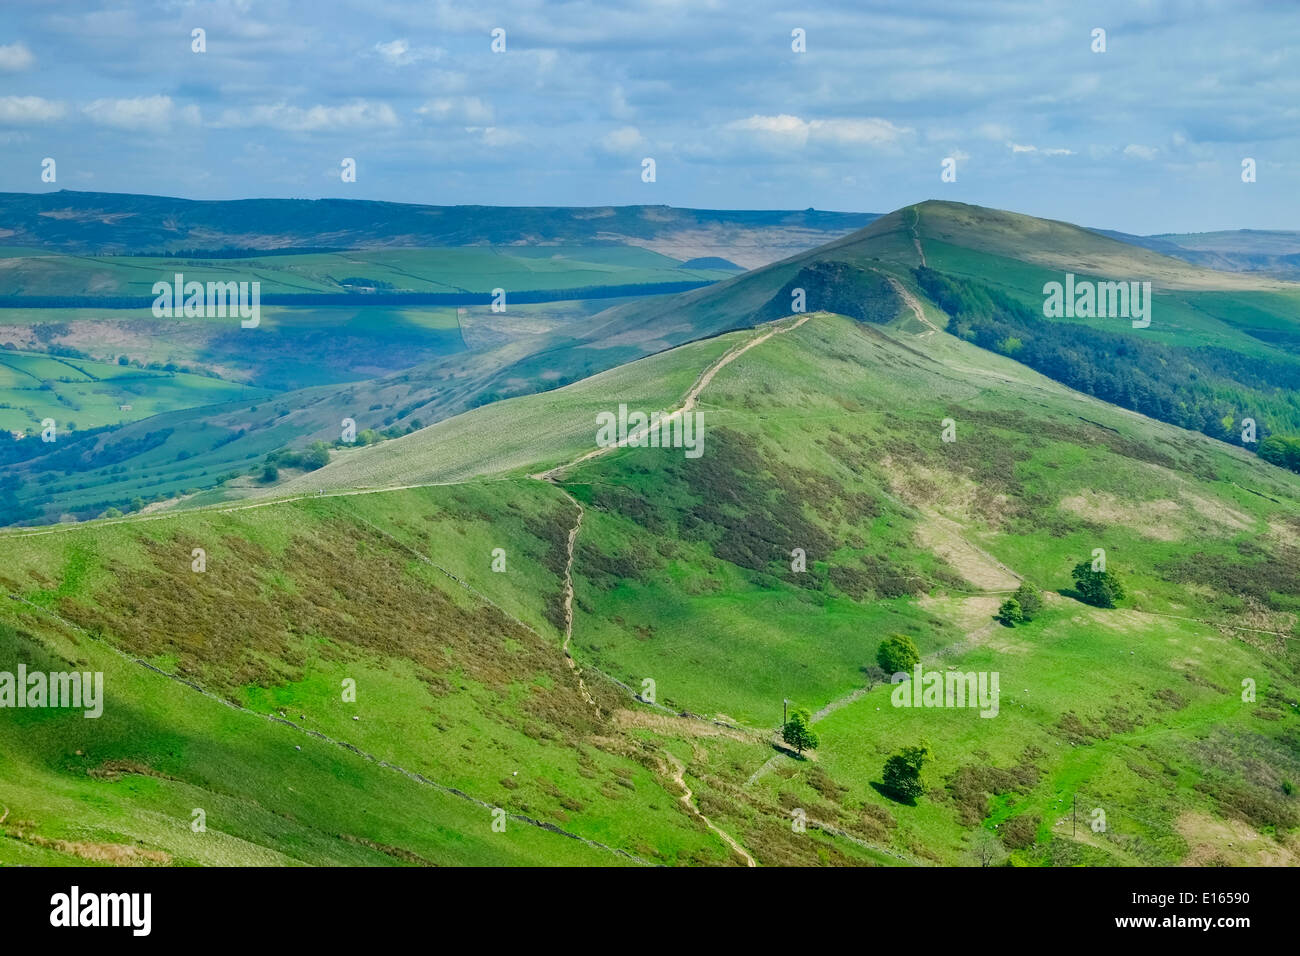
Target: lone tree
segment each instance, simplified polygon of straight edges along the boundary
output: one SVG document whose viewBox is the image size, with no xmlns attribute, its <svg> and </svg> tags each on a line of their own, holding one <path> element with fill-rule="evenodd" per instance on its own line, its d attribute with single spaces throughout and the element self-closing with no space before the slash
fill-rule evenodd
<svg viewBox="0 0 1300 956">
<path fill-rule="evenodd" d="M 887 675 L 909 671 L 920 661 L 920 654 L 913 640 L 908 635 L 896 634 L 881 642 L 877 651 L 877 662 Z"/>
<path fill-rule="evenodd" d="M 990 831 L 980 828 L 973 842 L 971 850 L 971 854 L 980 867 L 1000 866 L 1007 858 L 1007 853 L 998 837 Z"/>
<path fill-rule="evenodd" d="M 925 792 L 920 779 L 921 768 L 931 755 L 928 745 L 923 741 L 919 745 L 903 748 L 897 753 L 888 758 L 884 766 L 883 781 L 885 788 L 902 798 L 914 800 Z"/>
<path fill-rule="evenodd" d="M 1024 622 L 1033 621 L 1042 607 L 1042 600 L 1040 592 L 1027 582 L 1023 582 L 1013 596 L 1020 606 L 1021 615 Z"/>
<path fill-rule="evenodd" d="M 1005 626 L 1012 627 L 1025 621 L 1022 608 L 1017 599 L 1013 597 L 1004 601 L 999 608 L 995 618 Z"/>
<path fill-rule="evenodd" d="M 872 663 L 861 668 L 867 682 L 867 691 L 871 690 L 876 684 L 889 680 L 890 675 L 886 673 L 884 669 L 877 664 Z"/>
<path fill-rule="evenodd" d="M 1118 600 L 1124 599 L 1125 593 L 1121 581 L 1113 570 L 1097 571 L 1093 570 L 1089 562 L 1084 561 L 1076 565 L 1072 572 L 1076 588 L 1085 603 L 1102 608 L 1113 608 Z"/>
<path fill-rule="evenodd" d="M 792 713 L 782 729 L 782 738 L 788 744 L 796 748 L 800 756 L 804 749 L 816 749 L 819 743 L 818 735 L 811 729 L 811 717 L 806 709 L 799 708 Z"/>
</svg>

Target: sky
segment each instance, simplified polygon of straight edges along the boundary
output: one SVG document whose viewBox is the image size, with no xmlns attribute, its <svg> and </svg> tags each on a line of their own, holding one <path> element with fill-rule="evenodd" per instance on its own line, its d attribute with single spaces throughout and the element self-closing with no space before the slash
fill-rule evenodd
<svg viewBox="0 0 1300 956">
<path fill-rule="evenodd" d="M 788 3 L 783 0 L 600 0 L 452 3 L 441 0 L 214 0 L 0 0 L 0 191 L 93 190 L 216 199 L 271 197 L 374 199 L 435 204 L 552 205 L 660 204 L 725 209 L 822 209 L 881 213 L 928 198 L 949 199 L 1141 234 L 1239 228 L 1300 229 L 1300 7 L 1289 2 L 1021 2 L 1017 0 Z M 1255 160 L 1256 182 L 1242 182 L 1242 161 Z M 45 158 L 55 159 L 55 183 L 40 179 Z M 944 159 L 955 160 L 955 182 L 941 181 Z M 355 160 L 355 182 L 340 176 L 345 158 Z M 654 159 L 654 182 L 642 181 L 646 158 Z M 194 52 L 194 30 L 204 30 L 205 52 Z M 504 52 L 493 51 L 494 30 L 504 31 Z M 1105 30 L 1105 52 L 1095 52 L 1095 30 Z"/>
</svg>

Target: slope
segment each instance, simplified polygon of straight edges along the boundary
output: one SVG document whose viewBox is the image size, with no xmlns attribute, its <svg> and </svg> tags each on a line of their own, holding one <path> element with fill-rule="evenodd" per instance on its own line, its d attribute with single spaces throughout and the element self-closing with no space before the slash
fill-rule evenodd
<svg viewBox="0 0 1300 956">
<path fill-rule="evenodd" d="M 744 331 L 674 351 L 605 376 L 574 399 L 563 389 L 510 402 L 499 432 L 452 420 L 444 454 L 496 462 L 492 481 L 264 504 L 0 537 L 18 593 L 219 690 L 237 676 L 245 699 L 325 715 L 341 643 L 367 654 L 344 665 L 385 687 L 384 726 L 346 728 L 390 761 L 423 760 L 467 787 L 487 788 L 504 765 L 478 756 L 462 767 L 464 744 L 493 735 L 511 759 L 557 771 L 528 795 L 582 836 L 676 862 L 821 862 L 960 861 L 980 828 L 998 831 L 1022 863 L 1164 863 L 1223 856 L 1206 833 L 1249 833 L 1255 862 L 1288 860 L 1297 825 L 1295 802 L 1282 785 L 1295 777 L 1296 611 L 1300 490 L 1296 478 L 1221 444 L 1101 403 L 952 336 L 811 314 L 775 338 Z M 511 698 L 474 685 L 518 655 L 564 694 L 541 693 L 562 740 L 602 740 L 601 749 L 635 756 L 647 774 L 633 788 L 678 787 L 684 800 L 664 802 L 695 818 L 713 848 L 685 845 L 670 821 L 658 833 L 618 815 L 608 791 L 567 808 L 563 796 L 582 768 L 501 736 Z M 464 723 L 455 759 L 400 730 L 421 707 L 396 660 L 441 672 L 415 643 L 387 648 L 379 634 L 422 635 L 427 625 L 368 625 L 369 608 L 411 608 L 462 656 L 457 624 L 419 560 L 395 567 L 399 555 L 424 555 L 549 641 L 551 657 L 518 630 L 503 648 L 476 638 L 473 667 L 437 708 Z M 862 670 L 883 635 L 912 633 L 928 664 L 1002 672 L 1005 697 L 993 721 L 961 709 L 898 710 Z M 582 460 L 596 394 L 673 408 L 695 393 L 709 429 L 705 456 L 692 461 L 675 449 L 623 448 Z M 160 576 L 190 578 L 190 547 L 206 540 L 218 567 L 238 555 L 241 579 L 223 581 L 224 608 L 252 603 L 249 624 L 284 615 L 299 634 L 326 631 L 319 653 L 269 631 L 239 647 L 211 632 L 176 641 L 209 603 Z M 928 795 L 913 807 L 890 800 L 872 782 L 890 748 L 924 735 L 936 753 Z M 1069 587 L 1069 566 L 1102 546 L 1130 584 L 1131 599 L 1110 612 L 1080 604 Z M 815 762 L 773 757 L 768 737 L 784 696 L 817 711 L 823 742 Z M 1048 590 L 1041 618 L 1009 631 L 990 621 L 998 599 L 1022 578 Z M 1079 792 L 1107 811 L 1110 829 L 1077 841 L 1057 827 L 1064 797 Z M 573 582 L 572 671 L 559 664 L 568 580 Z M 128 596 L 110 598 L 109 585 L 143 563 L 144 577 Z M 525 477 L 529 454 L 563 489 Z M 1248 706 L 1233 688 L 1247 675 L 1260 687 Z M 790 829 L 791 810 L 806 812 L 808 833 Z M 507 571 L 490 570 L 492 548 L 504 548 Z M 954 420 L 957 441 L 942 442 L 942 418 Z M 791 569 L 792 549 L 805 550 L 807 571 Z M 573 689 L 581 671 L 596 711 Z M 126 599 L 134 610 L 129 620 L 105 602 Z"/>
</svg>

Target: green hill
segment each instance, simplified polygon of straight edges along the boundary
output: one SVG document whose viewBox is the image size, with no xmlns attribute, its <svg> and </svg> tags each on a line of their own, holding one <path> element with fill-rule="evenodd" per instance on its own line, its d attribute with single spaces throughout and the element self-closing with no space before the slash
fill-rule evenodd
<svg viewBox="0 0 1300 956">
<path fill-rule="evenodd" d="M 8 247 L 32 247 L 72 254 L 144 254 L 160 252 L 201 255 L 245 250 L 414 248 L 448 246 L 619 243 L 644 246 L 672 256 L 674 248 L 719 248 L 738 244 L 773 259 L 784 248 L 806 248 L 869 223 L 873 214 L 818 211 L 722 210 L 679 209 L 660 205 L 579 207 L 447 206 L 340 199 L 261 199 L 198 201 L 169 197 L 59 190 L 40 193 L 0 193 L 0 221 Z M 697 251 L 678 258 L 710 254 Z"/>
<path fill-rule="evenodd" d="M 263 347 L 249 352 L 237 333 L 218 347 L 253 355 L 259 379 L 310 386 L 275 400 L 186 409 L 82 440 L 55 458 L 44 455 L 17 464 L 9 483 L 10 519 L 51 520 L 63 513 L 92 517 L 108 507 L 168 497 L 255 470 L 269 452 L 314 441 L 337 442 L 343 417 L 353 418 L 359 429 L 407 431 L 501 399 L 551 389 L 673 346 L 787 314 L 801 289 L 806 309 L 824 308 L 871 322 L 894 322 L 900 295 L 910 294 L 920 312 L 905 310 L 899 324 L 925 331 L 947 328 L 991 351 L 1009 355 L 1066 384 L 1119 405 L 1238 444 L 1247 418 L 1256 422 L 1256 448 L 1270 435 L 1300 432 L 1300 333 L 1295 286 L 1271 280 L 1212 272 L 1074 226 L 952 203 L 928 202 L 881 217 L 866 229 L 793 258 L 680 295 L 626 302 L 598 312 L 517 305 L 507 316 L 462 309 L 454 328 L 425 316 L 380 310 L 337 316 L 329 311 L 269 313 Z M 1042 314 L 1044 283 L 1062 280 L 1066 272 L 1101 281 L 1151 281 L 1152 323 L 1142 330 L 1115 319 L 1046 319 Z M 367 363 L 378 376 L 329 390 L 309 387 Z M 257 483 L 243 480 L 214 494 L 228 498 L 258 491 Z M 401 472 L 401 466 L 385 470 L 388 482 Z"/>
<path fill-rule="evenodd" d="M 572 864 L 611 852 L 521 825 L 493 835 L 488 809 L 469 803 L 469 820 L 430 806 L 437 829 L 404 825 L 386 788 L 411 779 L 323 741 L 258 715 L 279 716 L 474 798 L 651 863 L 959 863 L 987 830 L 1022 864 L 1286 863 L 1295 861 L 1300 580 L 1300 479 L 1230 446 L 1074 392 L 1010 359 L 926 327 L 905 285 L 887 324 L 815 312 L 675 349 L 567 387 L 482 408 L 403 438 L 345 454 L 291 488 L 302 496 L 0 536 L 8 639 L 16 648 L 121 667 L 103 720 L 145 720 L 146 699 L 167 732 L 126 724 L 108 747 L 83 718 L 40 712 L 47 734 L 7 748 L 0 800 L 14 810 L 0 850 L 14 858 L 72 858 L 133 842 L 168 863 L 212 858 L 186 826 L 190 806 L 250 792 L 275 820 L 310 821 L 311 839 L 218 812 L 207 819 L 249 861 L 271 852 L 310 862 L 376 843 L 394 861 L 516 858 Z M 900 708 L 866 671 L 882 638 L 910 634 L 927 669 L 1000 673 L 1001 699 L 994 719 L 964 708 Z M 673 448 L 595 448 L 595 410 L 672 408 L 693 395 L 706 422 L 705 454 L 692 460 Z M 924 738 L 934 755 L 914 805 L 881 790 L 881 767 L 890 752 Z M 1112 610 L 1081 603 L 1069 571 L 1102 547 L 1128 593 Z M 783 698 L 808 708 L 822 743 L 808 760 L 773 748 Z M 992 620 L 1000 602 L 1023 581 L 1043 591 L 1042 611 L 1013 629 Z M 213 779 L 183 721 L 200 721 L 241 772 Z M 294 777 L 307 754 L 324 773 L 367 773 L 355 792 Z M 209 698 L 130 659 L 141 661 L 245 707 L 208 723 Z M 1065 822 L 1074 797 L 1107 827 L 1075 834 Z M 356 492 L 401 476 L 429 487 Z M 79 796 L 105 808 L 89 820 L 70 809 Z M 345 676 L 357 679 L 357 705 L 338 700 Z M 193 547 L 207 549 L 208 571 L 190 570 Z M 796 809 L 809 821 L 806 834 L 790 826 Z"/>
</svg>

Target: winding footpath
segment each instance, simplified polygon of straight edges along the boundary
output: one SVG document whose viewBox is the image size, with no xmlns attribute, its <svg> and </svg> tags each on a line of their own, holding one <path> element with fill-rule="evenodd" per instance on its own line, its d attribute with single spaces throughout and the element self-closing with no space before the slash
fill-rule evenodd
<svg viewBox="0 0 1300 956">
<path fill-rule="evenodd" d="M 687 809 L 705 823 L 707 827 L 717 834 L 731 849 L 744 859 L 748 867 L 756 867 L 756 863 L 753 857 L 732 837 L 714 824 L 692 803 L 693 793 L 684 780 L 685 764 L 669 751 L 665 750 L 664 754 L 668 761 L 674 769 L 672 779 L 684 790 L 680 800 Z"/>
<path fill-rule="evenodd" d="M 601 715 L 601 709 L 583 681 L 582 672 L 570 650 L 573 633 L 574 561 L 577 540 L 585 513 L 582 506 L 559 482 L 563 473 L 585 462 L 638 442 L 650 429 L 646 426 L 617 443 L 592 450 L 569 462 L 558 465 L 546 471 L 528 475 L 532 479 L 546 482 L 557 488 L 577 509 L 577 520 L 568 533 L 564 583 L 565 630 L 562 648 L 566 662 L 577 678 L 584 699 Z M 722 369 L 750 350 L 777 335 L 795 330 L 811 319 L 815 313 L 805 313 L 792 322 L 775 326 L 733 347 L 705 368 L 685 396 L 680 407 L 661 419 L 661 423 L 666 423 L 695 409 L 704 390 Z M 675 769 L 672 778 L 684 792 L 680 801 L 752 867 L 757 865 L 753 857 L 732 837 L 709 820 L 692 803 L 693 793 L 684 781 L 685 765 L 666 749 L 663 754 Z M 636 700 L 646 703 L 641 697 L 621 682 L 614 682 L 632 693 Z M 656 704 L 660 709 L 669 710 Z"/>
</svg>

